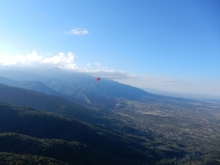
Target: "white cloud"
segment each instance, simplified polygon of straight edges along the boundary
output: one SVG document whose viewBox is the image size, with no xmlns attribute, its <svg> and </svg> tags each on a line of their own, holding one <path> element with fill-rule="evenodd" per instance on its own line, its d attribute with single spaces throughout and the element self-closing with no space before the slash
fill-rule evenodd
<svg viewBox="0 0 220 165">
<path fill-rule="evenodd" d="M 99 66 L 102 65 L 98 62 L 94 62 L 95 66 Z"/>
<path fill-rule="evenodd" d="M 0 55 L 0 64 L 4 66 L 8 66 L 12 65 L 17 66 L 24 66 L 35 67 L 40 66 L 55 67 L 72 69 L 76 68 L 75 59 L 74 55 L 70 52 L 66 55 L 63 53 L 62 52 L 57 55 L 48 57 L 45 57 L 41 55 L 38 55 L 36 51 L 33 51 L 33 52 L 27 55 L 14 55 L 12 56 Z"/>
<path fill-rule="evenodd" d="M 76 62 L 75 57 L 70 51 L 68 54 L 61 52 L 56 55 L 49 54 L 42 56 L 44 55 L 40 55 L 35 51 L 33 51 L 33 52 L 26 55 L 0 55 L 0 65 L 7 66 L 13 66 L 34 67 L 56 67 L 64 69 L 76 71 L 88 74 L 93 76 L 106 77 L 104 78 L 115 79 L 126 79 L 135 77 L 135 75 L 132 75 L 127 73 L 123 71 L 111 70 L 106 67 L 104 68 L 100 68 L 101 64 L 99 62 L 89 63 L 88 63 L 84 65 L 78 64 L 77 66 Z M 96 67 L 93 69 L 87 69 L 92 67 L 93 64 Z M 100 69 L 94 69 L 98 67 Z"/>
<path fill-rule="evenodd" d="M 67 33 L 67 34 L 80 35 L 85 35 L 89 33 L 90 32 L 86 29 L 80 28 L 75 28 L 73 29 L 68 32 Z"/>
</svg>

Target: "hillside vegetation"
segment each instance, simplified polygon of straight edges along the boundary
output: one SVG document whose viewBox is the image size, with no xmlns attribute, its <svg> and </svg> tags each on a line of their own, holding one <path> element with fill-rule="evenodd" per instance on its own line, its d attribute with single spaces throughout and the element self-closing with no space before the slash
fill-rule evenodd
<svg viewBox="0 0 220 165">
<path fill-rule="evenodd" d="M 0 152 L 0 159 L 1 165 L 22 165 L 26 164 L 31 165 L 38 165 L 42 164 L 47 165 L 68 165 L 66 164 L 61 162 L 54 159 L 44 157 L 40 156 L 32 155 L 23 155 L 19 154 L 11 153 Z"/>
<path fill-rule="evenodd" d="M 29 137 L 15 134 L 1 134 L 0 138 L 2 152 L 16 152 L 20 153 L 24 152 L 31 154 L 44 152 L 49 153 L 52 155 L 58 155 L 52 158 L 56 158 L 60 156 L 64 153 L 76 154 L 80 154 L 80 153 L 86 157 L 90 155 L 93 160 L 95 155 L 96 159 L 101 161 L 101 158 L 108 158 L 108 156 L 111 161 L 111 157 L 116 157 L 127 160 L 133 161 L 137 164 L 147 161 L 154 163 L 155 159 L 152 154 L 147 154 L 141 150 L 141 146 L 140 146 L 131 140 L 103 129 L 97 128 L 93 126 L 79 122 L 75 120 L 66 118 L 52 114 L 45 113 L 28 108 L 19 107 L 11 106 L 4 104 L 0 104 L 0 133 L 9 132 L 13 132 L 34 137 L 48 139 L 60 139 L 68 141 L 76 141 L 81 143 L 68 143 L 63 141 L 57 140 L 41 140 L 33 139 Z M 80 152 L 76 152 L 78 146 L 81 150 Z M 46 145 L 49 151 L 45 149 L 44 145 Z M 112 160 L 116 160 L 116 162 L 121 162 L 114 158 Z M 86 144 L 90 147 L 85 147 Z M 70 159 L 71 155 L 70 154 L 68 159 Z M 42 146 L 42 149 L 39 147 Z M 64 149 L 62 152 L 62 148 Z M 132 148 L 135 147 L 136 149 Z"/>
<path fill-rule="evenodd" d="M 73 73 L 51 69 L 44 72 L 35 72 L 31 73 L 14 71 L 0 71 L 0 83 L 0 101 L 5 102 L 0 104 L 0 143 L 1 152 L 16 159 L 25 158 L 25 156 L 36 156 L 68 164 L 103 164 L 99 162 L 107 164 L 143 164 L 168 165 L 173 164 L 182 165 L 186 165 L 190 164 L 194 165 L 219 164 L 220 156 L 220 106 L 219 101 L 213 100 L 208 100 L 202 101 L 154 95 L 136 88 L 102 78 L 98 87 L 92 76 L 77 73 Z M 7 155 L 2 157 L 7 159 Z"/>
</svg>

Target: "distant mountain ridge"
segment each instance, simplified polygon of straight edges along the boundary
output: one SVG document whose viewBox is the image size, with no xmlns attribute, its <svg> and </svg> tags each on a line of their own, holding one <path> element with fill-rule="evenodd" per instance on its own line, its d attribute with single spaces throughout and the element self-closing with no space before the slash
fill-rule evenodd
<svg viewBox="0 0 220 165">
<path fill-rule="evenodd" d="M 141 89 L 127 85 L 122 84 L 115 81 L 103 78 L 98 82 L 96 82 L 94 77 L 85 74 L 74 72 L 70 72 L 55 68 L 52 69 L 38 70 L 29 70 L 29 72 L 10 70 L 0 70 L 0 83 L 28 89 L 38 91 L 63 97 L 69 100 L 93 106 L 99 107 L 103 109 L 113 109 L 116 105 L 116 99 L 121 98 L 129 100 L 138 101 L 142 101 L 147 98 L 151 100 L 157 100 L 162 97 L 149 93 Z M 3 83 L 2 77 L 17 81 L 26 81 L 17 83 L 19 82 L 4 81 Z"/>
<path fill-rule="evenodd" d="M 14 80 L 4 77 L 0 76 L 0 83 L 3 84 L 4 84 L 15 87 L 27 89 L 35 91 L 40 92 L 51 95 L 53 95 L 65 98 L 65 99 L 77 102 L 77 100 L 73 98 L 72 98 L 69 96 L 58 92 L 50 88 L 40 81 L 18 81 Z"/>
</svg>

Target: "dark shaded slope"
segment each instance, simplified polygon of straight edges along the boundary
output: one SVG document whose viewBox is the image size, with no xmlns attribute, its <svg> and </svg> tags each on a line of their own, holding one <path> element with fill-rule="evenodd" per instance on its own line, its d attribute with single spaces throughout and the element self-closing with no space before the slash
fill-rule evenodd
<svg viewBox="0 0 220 165">
<path fill-rule="evenodd" d="M 111 165 L 113 164 L 117 165 L 122 164 L 132 164 L 137 162 L 130 162 L 116 157 L 101 149 L 92 146 L 77 142 L 68 142 L 63 140 L 55 139 L 42 139 L 34 138 L 29 136 L 13 133 L 2 133 L 0 136 L 0 152 L 12 152 L 17 154 L 21 154 L 25 155 L 28 154 L 46 157 L 55 159 L 64 162 L 64 163 L 80 165 L 85 164 L 92 165 L 92 164 L 96 165 L 101 164 Z"/>
<path fill-rule="evenodd" d="M 50 112 L 56 113 L 68 116 L 81 120 L 94 123 L 98 123 L 101 119 L 101 114 L 97 113 L 97 112 L 86 109 L 86 108 L 68 101 L 63 98 L 38 92 L 33 91 L 20 88 L 13 87 L 1 84 L 0 85 L 0 101 L 12 104 L 31 107 L 37 109 L 45 111 Z"/>
<path fill-rule="evenodd" d="M 53 138 L 66 140 L 71 141 L 77 141 L 95 146 L 104 150 L 118 157 L 134 161 L 141 162 L 154 162 L 159 158 L 152 150 L 147 150 L 148 155 L 144 154 L 141 150 L 141 146 L 139 146 L 127 138 L 102 129 L 78 122 L 78 121 L 68 119 L 51 114 L 43 113 L 42 112 L 27 108 L 10 106 L 9 105 L 1 104 L 0 107 L 0 132 L 14 132 L 40 138 Z"/>
<path fill-rule="evenodd" d="M 40 164 L 49 165 L 68 165 L 57 160 L 40 156 L 32 155 L 23 155 L 19 154 L 11 153 L 0 152 L 0 164 L 3 165 L 42 165 Z"/>
</svg>

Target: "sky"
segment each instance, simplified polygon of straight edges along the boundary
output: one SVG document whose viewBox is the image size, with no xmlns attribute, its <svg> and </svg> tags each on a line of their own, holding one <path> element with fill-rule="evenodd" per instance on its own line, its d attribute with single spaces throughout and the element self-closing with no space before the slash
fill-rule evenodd
<svg viewBox="0 0 220 165">
<path fill-rule="evenodd" d="M 220 96 L 220 0 L 214 0 L 114 0 L 62 0 L 50 1 L 40 0 L 36 1 L 32 0 L 0 0 L 0 66 L 45 67 L 57 67 L 87 73 L 94 76 L 109 78 L 119 82 L 141 88 L 152 88 L 178 92 L 214 95 Z"/>
</svg>

